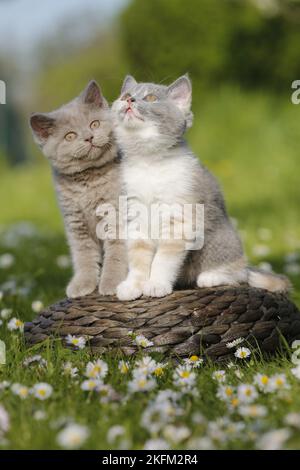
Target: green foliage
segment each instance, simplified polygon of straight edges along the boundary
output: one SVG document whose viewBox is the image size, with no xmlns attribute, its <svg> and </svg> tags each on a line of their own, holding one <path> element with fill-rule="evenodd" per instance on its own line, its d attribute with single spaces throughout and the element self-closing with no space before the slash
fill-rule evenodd
<svg viewBox="0 0 300 470">
<path fill-rule="evenodd" d="M 253 87 L 270 86 L 274 88 L 289 87 L 291 82 L 300 75 L 300 60 L 298 52 L 298 45 L 300 41 L 299 14 L 299 5 L 295 7 L 295 15 L 289 1 L 281 1 L 279 10 L 267 12 L 259 10 L 251 0 L 189 0 L 185 2 L 181 0 L 133 0 L 123 15 L 121 20 L 123 38 L 132 72 L 144 80 L 168 81 L 188 71 L 193 79 L 200 84 L 214 84 L 225 81 L 237 82 L 243 85 Z"/>
</svg>

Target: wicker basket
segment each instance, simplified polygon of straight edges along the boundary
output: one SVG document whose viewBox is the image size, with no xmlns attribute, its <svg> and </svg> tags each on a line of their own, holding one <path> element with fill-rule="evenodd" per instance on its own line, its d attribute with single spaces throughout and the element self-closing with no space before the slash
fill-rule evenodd
<svg viewBox="0 0 300 470">
<path fill-rule="evenodd" d="M 121 351 L 127 355 L 135 354 L 136 349 L 127 333 L 131 330 L 137 334 L 142 334 L 154 344 L 146 351 L 156 351 L 185 358 L 191 354 L 200 355 L 215 361 L 226 360 L 234 353 L 225 344 L 242 336 L 250 344 L 269 354 L 277 351 L 284 342 L 290 343 L 295 339 L 300 338 L 300 314 L 296 306 L 283 294 L 274 294 L 262 289 L 251 288 L 247 286 L 238 287 L 224 287 L 177 291 L 167 297 L 158 299 L 143 298 L 129 302 L 120 302 L 114 297 L 101 297 L 95 294 L 76 299 L 66 299 L 52 305 L 45 310 L 32 322 L 25 324 L 25 336 L 28 346 L 40 342 L 50 337 L 60 337 L 64 339 L 68 334 L 87 337 L 92 351 L 102 353 L 112 349 Z"/>
</svg>

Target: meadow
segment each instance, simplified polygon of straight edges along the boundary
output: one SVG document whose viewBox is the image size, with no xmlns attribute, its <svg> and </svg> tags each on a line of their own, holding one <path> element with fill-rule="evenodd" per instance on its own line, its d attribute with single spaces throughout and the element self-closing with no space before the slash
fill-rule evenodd
<svg viewBox="0 0 300 470">
<path fill-rule="evenodd" d="M 150 359 L 140 337 L 131 339 L 141 345 L 137 357 L 128 359 L 117 355 L 91 356 L 87 345 L 79 343 L 82 349 L 74 350 L 65 349 L 56 341 L 25 349 L 22 327 L 23 322 L 32 319 L 42 307 L 63 297 L 66 284 L 71 274 L 67 245 L 47 163 L 39 156 L 38 161 L 16 169 L 1 167 L 0 262 L 0 339 L 6 343 L 7 363 L 0 366 L 0 449 L 38 449 L 71 448 L 96 449 L 132 448 L 217 449 L 300 448 L 300 403 L 299 388 L 300 372 L 290 360 L 292 350 L 267 362 L 254 354 L 244 342 L 231 348 L 240 356 L 240 348 L 246 348 L 248 358 L 234 357 L 230 365 L 203 364 L 201 358 L 190 358 L 175 367 L 168 358 L 155 355 Z M 241 91 L 237 88 L 226 87 L 196 95 L 194 126 L 188 136 L 191 146 L 203 162 L 218 178 L 224 190 L 229 212 L 239 229 L 251 264 L 286 273 L 295 287 L 291 295 L 300 308 L 300 276 L 299 163 L 300 107 L 291 104 L 289 94 L 277 96 L 265 93 Z"/>
</svg>

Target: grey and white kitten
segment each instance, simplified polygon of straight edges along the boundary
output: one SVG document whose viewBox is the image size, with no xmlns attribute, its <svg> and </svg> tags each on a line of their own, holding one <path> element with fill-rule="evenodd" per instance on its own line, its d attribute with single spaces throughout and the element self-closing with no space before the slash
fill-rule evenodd
<svg viewBox="0 0 300 470">
<path fill-rule="evenodd" d="M 113 136 L 110 109 L 96 82 L 91 81 L 81 95 L 55 111 L 45 114 L 34 113 L 29 119 L 35 140 L 51 163 L 55 185 L 60 206 L 62 211 L 73 262 L 74 275 L 67 288 L 67 296 L 72 297 L 84 296 L 94 291 L 99 284 L 99 294 L 107 295 L 114 294 L 117 286 L 127 275 L 127 256 L 124 242 L 117 240 L 99 240 L 96 235 L 97 218 L 96 209 L 99 204 L 113 204 L 117 208 L 120 186 L 120 166 L 117 149 Z"/>
<path fill-rule="evenodd" d="M 286 278 L 258 271 L 247 266 L 241 242 L 227 214 L 222 193 L 216 180 L 194 155 L 183 138 L 186 129 L 192 125 L 191 101 L 192 97 L 191 82 L 187 76 L 182 76 L 168 87 L 151 83 L 139 83 L 131 76 L 126 76 L 120 96 L 112 106 L 117 141 L 123 152 L 122 172 L 128 199 L 129 210 L 136 214 L 137 203 L 141 203 L 149 208 L 154 204 L 169 206 L 173 204 L 204 204 L 204 244 L 201 250 L 186 250 L 186 240 L 160 237 L 153 239 L 146 232 L 136 239 L 130 237 L 130 217 L 128 246 L 129 268 L 128 278 L 118 286 L 117 293 L 119 299 L 126 300 L 138 298 L 143 294 L 147 296 L 161 297 L 171 293 L 175 285 L 186 287 L 190 286 L 207 287 L 248 283 L 252 286 L 265 288 L 271 290 L 285 290 L 288 285 Z M 141 214 L 134 217 L 133 222 L 141 227 L 147 227 Z M 173 213 L 173 229 L 180 222 Z"/>
</svg>

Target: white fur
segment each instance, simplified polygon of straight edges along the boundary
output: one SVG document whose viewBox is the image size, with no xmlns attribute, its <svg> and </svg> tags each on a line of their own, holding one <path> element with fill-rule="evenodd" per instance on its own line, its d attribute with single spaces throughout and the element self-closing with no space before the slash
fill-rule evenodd
<svg viewBox="0 0 300 470">
<path fill-rule="evenodd" d="M 197 279 L 197 283 L 198 287 L 202 288 L 207 287 L 214 287 L 222 285 L 235 285 L 241 282 L 247 282 L 248 275 L 246 270 L 242 270 L 234 272 L 235 271 L 229 272 L 226 266 L 222 266 L 215 269 L 207 271 L 200 273 Z"/>
</svg>

